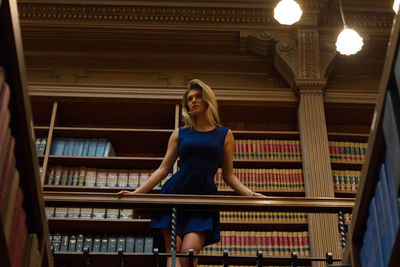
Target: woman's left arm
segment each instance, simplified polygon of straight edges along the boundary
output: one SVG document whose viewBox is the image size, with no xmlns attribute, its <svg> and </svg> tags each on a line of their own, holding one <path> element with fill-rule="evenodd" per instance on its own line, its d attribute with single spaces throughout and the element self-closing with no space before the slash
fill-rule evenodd
<svg viewBox="0 0 400 267">
<path fill-rule="evenodd" d="M 250 196 L 265 197 L 264 195 L 255 192 L 251 190 L 241 183 L 234 173 L 233 168 L 234 141 L 235 142 L 231 129 L 229 130 L 225 139 L 224 148 L 224 155 L 222 165 L 222 171 L 224 180 L 234 191 L 240 195 L 245 196 Z"/>
</svg>

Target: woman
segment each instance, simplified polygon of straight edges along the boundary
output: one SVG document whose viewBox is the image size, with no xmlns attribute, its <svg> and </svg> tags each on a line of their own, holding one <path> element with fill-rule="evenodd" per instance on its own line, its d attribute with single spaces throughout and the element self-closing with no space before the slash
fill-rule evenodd
<svg viewBox="0 0 400 267">
<path fill-rule="evenodd" d="M 225 127 L 221 127 L 219 118 L 216 98 L 210 87 L 200 80 L 194 79 L 190 83 L 182 101 L 182 114 L 184 127 L 175 130 L 170 137 L 166 154 L 160 166 L 147 181 L 133 192 L 125 191 L 120 191 L 119 194 L 136 194 L 148 192 L 166 176 L 179 155 L 180 159 L 180 169 L 165 183 L 160 192 L 162 194 L 183 194 L 214 195 L 218 194 L 214 179 L 217 170 L 221 165 L 224 181 L 240 195 L 247 196 L 265 197 L 261 194 L 256 193 L 242 184 L 233 172 L 234 137 L 231 131 Z M 194 249 L 194 254 L 198 254 L 202 247 L 220 241 L 219 212 L 200 212 L 178 211 L 177 218 L 177 244 L 176 249 L 177 253 L 187 253 L 190 248 Z M 171 235 L 170 228 L 171 220 L 170 213 L 159 213 L 152 216 L 151 229 L 162 229 L 167 252 L 171 253 Z M 177 261 L 176 266 L 189 266 L 188 258 L 181 258 Z M 172 263 L 168 258 L 167 267 Z M 193 266 L 198 266 L 196 260 Z"/>
</svg>

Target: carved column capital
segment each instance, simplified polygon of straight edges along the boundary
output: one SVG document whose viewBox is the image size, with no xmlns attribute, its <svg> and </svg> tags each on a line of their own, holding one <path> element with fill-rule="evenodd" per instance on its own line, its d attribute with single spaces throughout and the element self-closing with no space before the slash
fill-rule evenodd
<svg viewBox="0 0 400 267">
<path fill-rule="evenodd" d="M 318 79 L 296 79 L 295 82 L 295 92 L 298 96 L 308 94 L 323 94 L 327 84 L 327 79 L 325 78 L 322 78 Z"/>
<path fill-rule="evenodd" d="M 288 37 L 279 39 L 275 47 L 275 51 L 274 64 L 277 69 L 283 77 L 284 77 L 292 88 L 295 84 L 295 80 L 297 77 L 298 54 L 298 50 L 295 38 L 293 37 Z"/>
<path fill-rule="evenodd" d="M 271 57 L 274 51 L 274 46 L 276 42 L 273 35 L 270 31 L 253 31 L 249 32 L 245 31 L 241 31 L 240 36 L 241 39 L 239 48 L 240 47 L 241 48 L 246 45 L 247 50 L 258 55 L 263 56 L 268 56 L 269 54 Z M 242 40 L 245 39 L 245 41 Z"/>
</svg>

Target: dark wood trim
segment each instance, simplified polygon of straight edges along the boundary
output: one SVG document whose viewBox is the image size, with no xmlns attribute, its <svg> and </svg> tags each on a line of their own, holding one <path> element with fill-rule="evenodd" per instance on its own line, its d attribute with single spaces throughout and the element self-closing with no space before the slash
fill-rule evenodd
<svg viewBox="0 0 400 267">
<path fill-rule="evenodd" d="M 164 195 L 155 194 L 125 195 L 121 197 L 114 193 L 80 193 L 70 192 L 66 193 L 60 192 L 44 192 L 44 199 L 47 205 L 60 206 L 72 206 L 77 205 L 94 206 L 103 205 L 118 207 L 133 206 L 142 208 L 159 209 L 169 208 L 176 205 L 179 208 L 197 210 L 201 209 L 212 210 L 227 210 L 266 211 L 281 211 L 328 213 L 335 213 L 339 211 L 350 212 L 355 202 L 351 199 L 343 198 L 326 198 L 294 197 L 273 197 L 259 198 L 239 196 L 218 196 L 178 195 L 162 194 Z"/>
<path fill-rule="evenodd" d="M 41 187 L 42 189 L 45 182 L 47 171 L 48 162 L 48 158 L 50 154 L 53 137 L 54 128 L 56 117 L 58 105 L 58 102 L 54 102 L 52 112 L 48 134 L 46 148 L 44 156 L 44 160 L 42 166 L 41 184 Z"/>
<path fill-rule="evenodd" d="M 44 207 L 40 182 L 38 163 L 34 141 L 34 131 L 32 123 L 33 122 L 26 78 L 24 57 L 19 20 L 17 2 L 16 0 L 6 0 L 1 2 L 0 17 L 0 65 L 4 67 L 6 72 L 6 80 L 10 87 L 11 91 L 11 96 L 9 106 L 11 114 L 10 128 L 15 139 L 15 146 L 16 168 L 19 170 L 21 179 L 20 184 L 24 194 L 24 198 L 23 207 L 26 213 L 27 217 L 26 223 L 29 233 L 37 233 L 39 244 L 39 252 L 43 258 L 42 266 L 47 266 L 52 267 L 53 263 L 51 259 L 47 220 L 44 213 Z M 4 259 L 3 265 L 5 261 L 7 267 L 7 259 Z"/>
</svg>

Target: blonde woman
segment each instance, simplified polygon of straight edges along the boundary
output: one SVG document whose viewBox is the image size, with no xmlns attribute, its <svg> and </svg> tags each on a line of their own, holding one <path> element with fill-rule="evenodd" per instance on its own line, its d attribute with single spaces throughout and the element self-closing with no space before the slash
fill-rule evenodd
<svg viewBox="0 0 400 267">
<path fill-rule="evenodd" d="M 240 195 L 247 196 L 263 197 L 263 195 L 255 192 L 243 185 L 233 173 L 234 138 L 231 130 L 220 125 L 217 102 L 214 94 L 210 87 L 200 80 L 194 79 L 190 83 L 182 99 L 182 114 L 184 126 L 174 131 L 170 137 L 166 154 L 160 166 L 147 181 L 133 192 L 121 191 L 120 194 L 132 193 L 136 194 L 148 192 L 166 176 L 179 155 L 180 159 L 180 169 L 165 183 L 160 192 L 162 194 L 183 194 L 206 195 L 218 195 L 217 188 L 214 181 L 214 176 L 218 168 L 222 167 L 224 181 Z M 177 253 L 187 253 L 191 247 L 196 255 L 204 246 L 215 243 L 220 240 L 219 212 L 178 211 L 177 218 L 177 244 L 176 249 Z M 171 253 L 171 234 L 170 230 L 171 220 L 171 213 L 158 213 L 153 215 L 150 227 L 154 229 L 162 229 L 167 253 Z M 188 258 L 177 258 L 176 267 L 189 266 Z M 170 258 L 166 266 L 171 266 Z M 193 266 L 198 266 L 196 260 Z"/>
</svg>

